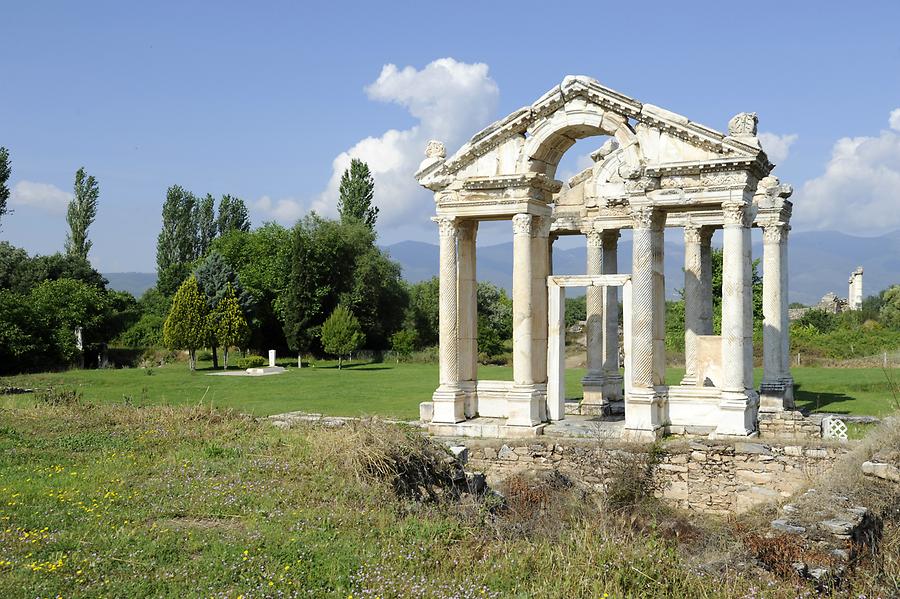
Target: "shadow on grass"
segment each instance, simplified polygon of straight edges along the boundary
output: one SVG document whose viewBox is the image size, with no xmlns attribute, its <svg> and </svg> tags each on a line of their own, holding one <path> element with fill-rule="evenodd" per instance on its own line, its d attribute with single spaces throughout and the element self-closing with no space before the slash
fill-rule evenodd
<svg viewBox="0 0 900 599">
<path fill-rule="evenodd" d="M 382 363 L 357 363 L 349 364 L 349 363 L 342 366 L 341 370 L 367 371 L 388 370 L 393 370 L 394 366 Z M 325 369 L 338 370 L 338 364 L 332 364 L 334 365 L 320 366 L 315 367 L 318 369 Z"/>
<path fill-rule="evenodd" d="M 806 412 L 819 412 L 824 411 L 839 414 L 848 414 L 852 411 L 850 408 L 840 409 L 825 409 L 832 404 L 844 402 L 853 402 L 856 398 L 840 393 L 830 392 L 806 391 L 802 389 L 800 384 L 795 384 L 794 394 L 797 407 Z"/>
</svg>

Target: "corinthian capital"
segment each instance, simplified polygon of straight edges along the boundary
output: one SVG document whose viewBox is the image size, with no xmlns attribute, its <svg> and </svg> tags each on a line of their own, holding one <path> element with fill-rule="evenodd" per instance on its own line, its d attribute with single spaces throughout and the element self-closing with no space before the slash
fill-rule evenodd
<svg viewBox="0 0 900 599">
<path fill-rule="evenodd" d="M 456 237 L 458 232 L 458 224 L 455 218 L 445 216 L 443 217 L 437 217 L 433 219 L 438 225 L 440 237 Z"/>
<path fill-rule="evenodd" d="M 783 223 L 771 223 L 763 225 L 763 238 L 765 243 L 779 244 L 786 240 L 788 227 Z"/>
<path fill-rule="evenodd" d="M 659 229 L 663 227 L 665 220 L 665 214 L 660 210 L 652 206 L 636 206 L 631 209 L 631 214 L 634 229 Z"/>
<path fill-rule="evenodd" d="M 531 236 L 533 227 L 533 217 L 529 214 L 515 214 L 512 219 L 513 229 L 514 235 L 526 235 Z"/>
<path fill-rule="evenodd" d="M 725 226 L 735 226 L 748 227 L 750 224 L 750 217 L 747 202 L 727 202 L 722 204 L 723 220 Z"/>
<path fill-rule="evenodd" d="M 586 243 L 587 247 L 602 248 L 603 243 L 603 231 L 601 230 L 591 228 L 584 231 L 586 239 Z"/>
</svg>

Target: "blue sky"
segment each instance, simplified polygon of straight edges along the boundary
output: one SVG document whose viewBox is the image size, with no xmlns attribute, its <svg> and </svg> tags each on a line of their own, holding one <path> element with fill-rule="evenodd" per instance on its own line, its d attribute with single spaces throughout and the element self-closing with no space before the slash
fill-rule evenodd
<svg viewBox="0 0 900 599">
<path fill-rule="evenodd" d="M 763 142 L 780 165 L 775 173 L 795 187 L 795 230 L 842 227 L 854 234 L 871 235 L 900 228 L 900 2 L 784 2 L 743 4 L 716 2 L 642 2 L 630 11 L 620 2 L 559 3 L 503 2 L 410 3 L 182 2 L 7 2 L 0 39 L 0 145 L 10 148 L 14 213 L 3 220 L 0 238 L 40 254 L 62 249 L 66 229 L 64 211 L 76 168 L 83 166 L 100 180 L 101 196 L 91 258 L 101 271 L 155 270 L 155 244 L 166 187 L 177 183 L 199 194 L 237 194 L 249 204 L 254 225 L 273 219 L 289 225 L 311 207 L 326 213 L 334 209 L 335 172 L 354 154 L 375 164 L 377 202 L 383 210 L 378 233 L 385 244 L 407 239 L 434 240 L 430 193 L 416 188 L 411 176 L 428 136 L 442 137 L 450 152 L 481 127 L 536 99 L 568 74 L 586 74 L 617 90 L 723 131 L 731 115 L 744 110 L 759 113 Z M 593 146 L 583 140 L 564 159 L 571 170 Z"/>
</svg>

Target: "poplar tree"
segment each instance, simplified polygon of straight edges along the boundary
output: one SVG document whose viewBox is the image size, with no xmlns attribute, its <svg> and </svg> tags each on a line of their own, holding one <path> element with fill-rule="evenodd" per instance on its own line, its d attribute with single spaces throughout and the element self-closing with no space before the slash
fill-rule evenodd
<svg viewBox="0 0 900 599">
<path fill-rule="evenodd" d="M 341 369 L 343 356 L 357 349 L 365 341 L 358 319 L 345 307 L 340 304 L 322 325 L 321 336 L 323 347 L 327 353 L 338 356 L 339 362 L 338 368 Z"/>
<path fill-rule="evenodd" d="M 374 193 L 374 180 L 367 164 L 361 160 L 353 158 L 350 167 L 343 172 L 341 179 L 339 189 L 338 211 L 343 222 L 350 220 L 357 220 L 366 224 L 370 229 L 374 228 L 379 209 L 373 205 Z"/>
<path fill-rule="evenodd" d="M 201 294 L 205 299 L 210 310 L 214 310 L 225 297 L 229 289 L 237 299 L 244 313 L 250 313 L 254 306 L 253 296 L 244 289 L 237 274 L 219 252 L 211 250 L 194 271 Z M 217 338 L 215 334 L 211 340 L 211 345 L 214 368 L 218 368 Z"/>
<path fill-rule="evenodd" d="M 172 295 L 190 272 L 190 264 L 197 256 L 197 232 L 195 210 L 196 199 L 191 193 L 174 184 L 167 191 L 167 196 L 162 211 L 162 228 L 157 240 L 157 289 L 166 296 Z"/>
<path fill-rule="evenodd" d="M 8 150 L 4 147 L 0 147 L 0 219 L 9 212 L 7 206 L 7 202 L 10 196 L 10 191 L 7 185 L 8 180 L 11 174 L 11 169 Z"/>
<path fill-rule="evenodd" d="M 78 169 L 75 176 L 74 193 L 73 199 L 69 202 L 66 219 L 70 229 L 65 242 L 66 253 L 86 260 L 91 247 L 92 243 L 87 237 L 88 228 L 95 220 L 99 195 L 99 186 L 94 176 L 87 176 L 84 167 Z"/>
<path fill-rule="evenodd" d="M 172 301 L 172 305 L 163 327 L 163 339 L 166 346 L 173 350 L 180 349 L 187 350 L 189 354 L 189 368 L 193 371 L 196 367 L 196 350 L 206 345 L 209 339 L 209 325 L 207 304 L 201 294 L 195 277 L 191 276 L 179 287 Z"/>
<path fill-rule="evenodd" d="M 210 329 L 213 336 L 223 349 L 223 369 L 227 371 L 228 363 L 228 351 L 231 346 L 243 346 L 249 338 L 250 330 L 233 287 L 230 283 L 226 285 L 225 295 L 210 314 Z"/>
<path fill-rule="evenodd" d="M 197 257 L 202 257 L 206 255 L 214 238 L 216 237 L 218 228 L 215 212 L 214 198 L 211 194 L 207 194 L 205 198 L 201 199 L 196 203 L 194 221 L 195 221 L 197 245 L 195 253 Z"/>
<path fill-rule="evenodd" d="M 247 208 L 243 201 L 239 198 L 228 195 L 223 195 L 219 203 L 218 226 L 219 235 L 224 235 L 231 231 L 237 230 L 246 232 L 250 230 L 250 222 Z"/>
</svg>

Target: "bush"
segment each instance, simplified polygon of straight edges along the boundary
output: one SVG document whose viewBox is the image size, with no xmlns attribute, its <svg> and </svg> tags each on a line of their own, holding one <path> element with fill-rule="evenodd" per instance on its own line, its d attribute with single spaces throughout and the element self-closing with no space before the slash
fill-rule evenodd
<svg viewBox="0 0 900 599">
<path fill-rule="evenodd" d="M 653 499 L 657 491 L 662 490 L 663 483 L 657 475 L 657 468 L 661 461 L 663 454 L 662 449 L 654 443 L 645 453 L 623 453 L 619 458 L 611 463 L 607 475 L 608 479 L 606 488 L 607 502 L 612 509 L 627 509 L 636 507 L 648 500 Z"/>
<path fill-rule="evenodd" d="M 263 356 L 255 355 L 249 355 L 242 358 L 238 361 L 238 366 L 240 369 L 257 368 L 267 365 L 267 360 Z"/>
<path fill-rule="evenodd" d="M 70 406 L 80 404 L 82 399 L 82 394 L 79 390 L 64 387 L 58 388 L 52 387 L 39 392 L 36 396 L 37 401 L 44 404 L 52 406 Z"/>
<path fill-rule="evenodd" d="M 197 361 L 206 361 L 208 362 L 213 360 L 213 353 L 209 350 L 203 350 L 197 352 Z"/>
</svg>

